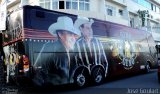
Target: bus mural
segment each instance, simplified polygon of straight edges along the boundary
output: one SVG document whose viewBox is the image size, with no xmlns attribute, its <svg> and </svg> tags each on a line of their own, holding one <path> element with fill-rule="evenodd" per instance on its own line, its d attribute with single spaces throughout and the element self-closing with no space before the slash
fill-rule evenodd
<svg viewBox="0 0 160 94">
<path fill-rule="evenodd" d="M 141 30 L 129 28 L 129 27 L 113 23 L 92 18 L 82 17 L 75 15 L 68 14 L 49 10 L 38 7 L 32 6 L 25 6 L 21 9 L 19 9 L 9 14 L 8 19 L 11 19 L 7 22 L 8 28 L 3 33 L 3 49 L 5 54 L 4 57 L 5 73 L 4 71 L 5 78 L 7 83 L 14 81 L 19 84 L 28 84 L 28 82 L 35 85 L 40 86 L 60 85 L 72 83 L 76 84 L 78 86 L 86 86 L 89 82 L 93 82 L 95 84 L 99 84 L 103 82 L 107 77 L 113 77 L 119 75 L 125 75 L 129 73 L 144 71 L 149 72 L 149 69 L 157 66 L 156 52 L 155 48 L 155 44 L 152 35 L 148 32 Z"/>
</svg>

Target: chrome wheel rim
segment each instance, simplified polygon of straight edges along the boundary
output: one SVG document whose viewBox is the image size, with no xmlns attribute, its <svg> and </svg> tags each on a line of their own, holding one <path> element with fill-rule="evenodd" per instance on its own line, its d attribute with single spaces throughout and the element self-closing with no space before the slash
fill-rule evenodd
<svg viewBox="0 0 160 94">
<path fill-rule="evenodd" d="M 96 83 L 100 83 L 102 79 L 102 74 L 101 76 L 100 74 L 96 76 L 95 81 Z"/>
<path fill-rule="evenodd" d="M 85 83 L 85 76 L 83 74 L 79 74 L 77 77 L 77 83 L 79 86 L 83 86 Z"/>
</svg>

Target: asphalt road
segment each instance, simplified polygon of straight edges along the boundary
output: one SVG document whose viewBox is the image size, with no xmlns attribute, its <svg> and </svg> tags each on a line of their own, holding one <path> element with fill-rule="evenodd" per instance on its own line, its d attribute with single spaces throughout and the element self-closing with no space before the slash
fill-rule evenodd
<svg viewBox="0 0 160 94">
<path fill-rule="evenodd" d="M 160 88 L 160 84 L 158 82 L 157 74 L 157 70 L 152 70 L 150 73 L 146 74 L 140 74 L 135 76 L 123 78 L 115 81 L 109 82 L 105 84 L 98 86 L 94 87 L 97 88 Z"/>
<path fill-rule="evenodd" d="M 146 74 L 141 74 L 133 76 L 127 77 L 120 77 L 122 78 L 117 77 L 115 77 L 119 79 L 113 79 L 115 80 L 108 81 L 100 85 L 96 86 L 90 86 L 83 88 L 77 88 L 69 85 L 67 86 L 56 87 L 50 88 L 34 88 L 30 87 L 26 88 L 18 87 L 3 88 L 3 92 L 1 93 L 8 94 L 160 94 L 160 84 L 158 83 L 157 74 L 157 70 L 152 70 L 150 73 Z"/>
<path fill-rule="evenodd" d="M 98 86 L 94 86 L 86 88 L 79 90 L 64 92 L 60 94 L 78 94 L 76 93 L 83 94 L 81 93 L 90 94 L 160 94 L 160 84 L 158 82 L 157 74 L 157 70 L 152 70 L 150 73 L 146 74 L 141 74 L 133 76 L 127 77 L 122 78 L 110 81 Z"/>
</svg>

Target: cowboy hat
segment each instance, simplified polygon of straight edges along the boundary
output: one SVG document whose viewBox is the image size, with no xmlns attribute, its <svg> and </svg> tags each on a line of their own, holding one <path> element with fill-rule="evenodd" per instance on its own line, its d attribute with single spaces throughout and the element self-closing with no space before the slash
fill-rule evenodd
<svg viewBox="0 0 160 94">
<path fill-rule="evenodd" d="M 57 30 L 65 30 L 72 33 L 77 35 L 81 35 L 81 34 L 78 30 L 74 28 L 72 19 L 66 16 L 61 16 L 60 18 L 59 16 L 57 22 L 50 25 L 48 29 L 48 30 L 50 33 L 51 34 L 55 36 Z"/>
<path fill-rule="evenodd" d="M 74 27 L 78 29 L 79 31 L 79 28 L 81 25 L 86 23 L 91 25 L 95 22 L 94 21 L 93 19 L 89 19 L 86 17 L 78 17 L 74 24 Z"/>
</svg>

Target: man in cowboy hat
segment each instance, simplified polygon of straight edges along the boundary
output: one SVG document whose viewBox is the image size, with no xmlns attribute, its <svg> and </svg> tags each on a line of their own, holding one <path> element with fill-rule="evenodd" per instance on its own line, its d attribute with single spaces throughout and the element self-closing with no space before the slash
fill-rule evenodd
<svg viewBox="0 0 160 94">
<path fill-rule="evenodd" d="M 56 35 L 57 36 L 57 40 L 52 43 L 50 42 L 46 43 L 42 48 L 40 53 L 38 56 L 34 66 L 36 67 L 34 68 L 40 68 L 36 75 L 34 79 L 34 81 L 37 85 L 50 84 L 56 85 L 65 84 L 69 82 L 69 71 L 71 59 L 71 53 L 69 53 L 72 49 L 73 51 L 75 40 L 76 42 L 75 35 L 80 35 L 80 32 L 74 28 L 72 19 L 66 16 L 62 16 L 58 18 L 57 22 L 50 25 L 48 29 L 49 33 L 54 36 Z"/>
<path fill-rule="evenodd" d="M 77 62 L 81 65 L 85 65 L 89 67 L 89 65 L 104 65 L 102 66 L 106 67 L 106 72 L 107 70 L 108 64 L 106 56 L 104 50 L 102 43 L 97 39 L 93 37 L 93 35 L 92 24 L 94 23 L 93 19 L 89 19 L 85 17 L 78 17 L 74 24 L 75 28 L 76 28 L 81 31 L 81 35 L 83 35 L 76 41 L 75 46 L 75 51 L 76 49 L 78 53 L 79 52 L 76 57 L 77 57 L 78 62 L 77 60 Z"/>
</svg>

